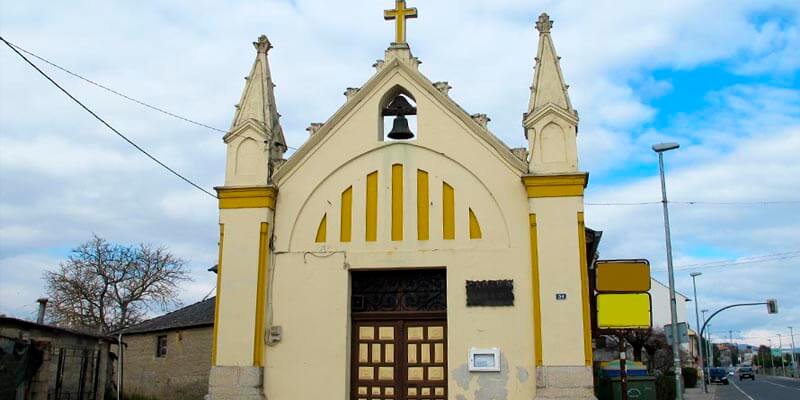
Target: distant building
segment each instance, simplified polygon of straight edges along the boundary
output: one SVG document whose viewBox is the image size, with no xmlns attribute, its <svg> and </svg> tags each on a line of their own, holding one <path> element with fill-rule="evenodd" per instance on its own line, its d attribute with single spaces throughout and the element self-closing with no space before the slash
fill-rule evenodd
<svg viewBox="0 0 800 400">
<path fill-rule="evenodd" d="M 649 292 L 651 296 L 653 328 L 662 328 L 666 325 L 671 324 L 670 297 L 668 286 L 655 279 L 651 278 L 651 289 Z M 686 296 L 676 291 L 677 315 L 677 320 L 679 323 L 684 322 L 688 322 L 686 304 L 690 299 Z M 690 326 L 695 325 L 690 323 Z"/>
<path fill-rule="evenodd" d="M 208 299 L 130 327 L 122 332 L 122 340 L 125 346 L 122 358 L 123 394 L 128 397 L 136 395 L 156 398 L 160 400 L 179 399 L 183 400 L 202 399 L 207 392 L 211 358 L 214 317 L 215 298 Z"/>
<path fill-rule="evenodd" d="M 114 394 L 111 378 L 110 345 L 115 342 L 113 338 L 95 334 L 7 317 L 0 317 L 0 399 L 46 400 L 51 399 L 103 400 L 107 393 Z"/>
</svg>

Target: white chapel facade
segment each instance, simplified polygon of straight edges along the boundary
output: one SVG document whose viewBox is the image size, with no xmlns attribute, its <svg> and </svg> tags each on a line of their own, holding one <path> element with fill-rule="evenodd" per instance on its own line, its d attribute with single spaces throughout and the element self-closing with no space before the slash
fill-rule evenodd
<svg viewBox="0 0 800 400">
<path fill-rule="evenodd" d="M 425 78 L 405 38 L 405 21 L 418 13 L 399 0 L 384 16 L 396 21 L 396 36 L 373 74 L 359 89 L 348 89 L 346 103 L 323 124 L 311 124 L 309 139 L 287 160 L 281 159 L 286 147 L 277 109 L 267 55 L 272 46 L 264 35 L 255 43 L 257 56 L 228 134 L 225 184 L 218 187 L 220 235 L 214 348 L 209 389 L 210 399 L 476 399 L 592 398 L 590 321 L 582 195 L 589 176 L 579 168 L 576 143 L 578 116 L 572 107 L 551 36 L 552 22 L 545 13 L 538 18 L 539 44 L 530 99 L 522 122 L 528 142 L 527 152 L 512 151 L 488 130 L 485 115 L 467 113 L 448 96 L 449 85 Z"/>
</svg>

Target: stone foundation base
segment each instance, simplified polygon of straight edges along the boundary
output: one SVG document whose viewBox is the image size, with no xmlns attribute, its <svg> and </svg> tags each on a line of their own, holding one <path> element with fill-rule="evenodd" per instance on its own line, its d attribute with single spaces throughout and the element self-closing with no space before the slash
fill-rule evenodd
<svg viewBox="0 0 800 400">
<path fill-rule="evenodd" d="M 537 390 L 536 399 L 547 400 L 555 399 L 570 400 L 596 400 L 593 389 L 593 377 L 591 368 L 584 366 L 542 366 L 537 368 Z"/>
<path fill-rule="evenodd" d="M 259 367 L 247 366 L 215 366 L 211 368 L 209 379 L 209 393 L 207 397 L 208 400 L 266 400 L 263 391 L 263 369 Z"/>
</svg>

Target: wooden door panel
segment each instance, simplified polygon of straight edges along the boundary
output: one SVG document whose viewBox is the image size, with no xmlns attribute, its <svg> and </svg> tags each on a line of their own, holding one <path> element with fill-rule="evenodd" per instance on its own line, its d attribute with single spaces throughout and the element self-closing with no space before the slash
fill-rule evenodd
<svg viewBox="0 0 800 400">
<path fill-rule="evenodd" d="M 446 322 L 442 320 L 401 320 L 353 320 L 353 345 L 351 381 L 352 400 L 383 400 L 408 399 L 443 400 L 447 398 Z"/>
</svg>

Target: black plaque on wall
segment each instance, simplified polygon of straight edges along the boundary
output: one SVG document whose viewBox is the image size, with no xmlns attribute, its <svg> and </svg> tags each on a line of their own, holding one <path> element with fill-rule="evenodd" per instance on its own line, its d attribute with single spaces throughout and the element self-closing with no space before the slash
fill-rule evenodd
<svg viewBox="0 0 800 400">
<path fill-rule="evenodd" d="M 513 280 L 486 280 L 484 281 L 466 281 L 467 306 L 513 306 L 514 301 L 513 286 Z"/>
</svg>

